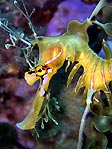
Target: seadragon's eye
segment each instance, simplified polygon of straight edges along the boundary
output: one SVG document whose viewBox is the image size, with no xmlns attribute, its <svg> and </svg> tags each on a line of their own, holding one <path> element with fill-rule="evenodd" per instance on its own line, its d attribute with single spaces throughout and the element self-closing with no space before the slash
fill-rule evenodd
<svg viewBox="0 0 112 149">
<path fill-rule="evenodd" d="M 46 74 L 47 72 L 47 68 L 46 68 L 42 66 L 38 66 L 35 70 L 36 75 L 38 76 L 42 76 Z"/>
</svg>

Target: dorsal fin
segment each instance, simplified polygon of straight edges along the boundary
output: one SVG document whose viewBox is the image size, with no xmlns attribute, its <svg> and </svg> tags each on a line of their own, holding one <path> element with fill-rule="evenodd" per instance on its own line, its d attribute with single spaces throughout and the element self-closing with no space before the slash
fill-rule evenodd
<svg viewBox="0 0 112 149">
<path fill-rule="evenodd" d="M 91 25 L 91 21 L 89 21 L 88 19 L 86 20 L 82 23 L 79 22 L 74 20 L 75 21 L 70 21 L 72 22 L 68 23 L 67 30 L 67 34 L 76 35 L 74 36 L 79 36 L 83 39 L 88 42 L 87 28 Z"/>
</svg>

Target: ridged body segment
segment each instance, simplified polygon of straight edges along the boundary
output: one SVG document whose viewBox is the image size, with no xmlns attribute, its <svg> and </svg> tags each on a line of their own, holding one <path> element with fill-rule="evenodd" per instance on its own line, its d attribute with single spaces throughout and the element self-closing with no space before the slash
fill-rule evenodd
<svg viewBox="0 0 112 149">
<path fill-rule="evenodd" d="M 87 89 L 104 90 L 108 90 L 108 85 L 111 80 L 112 82 L 112 59 L 106 60 L 101 58 L 95 54 L 92 50 L 91 50 L 88 49 L 84 50 L 84 54 L 82 50 L 82 52 L 79 58 L 78 57 L 78 62 L 83 66 L 85 75 L 83 82 L 83 84 Z"/>
</svg>

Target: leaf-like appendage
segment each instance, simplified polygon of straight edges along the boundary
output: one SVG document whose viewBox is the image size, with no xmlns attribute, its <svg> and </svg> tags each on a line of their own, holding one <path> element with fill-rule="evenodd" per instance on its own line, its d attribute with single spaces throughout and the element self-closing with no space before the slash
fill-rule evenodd
<svg viewBox="0 0 112 149">
<path fill-rule="evenodd" d="M 93 128 L 92 132 L 91 130 L 91 135 L 87 141 L 86 148 L 87 149 L 97 149 L 95 148 L 100 149 L 106 149 L 108 141 L 106 136 L 102 133 L 99 132 Z"/>
<path fill-rule="evenodd" d="M 44 123 L 42 118 L 41 124 L 41 128 L 44 129 Z"/>
<path fill-rule="evenodd" d="M 58 102 L 57 99 L 58 98 L 53 97 L 52 100 L 54 102 L 52 102 L 55 108 L 59 111 L 60 111 L 60 107 Z"/>
<path fill-rule="evenodd" d="M 105 132 L 109 130 L 112 131 L 112 117 L 108 116 L 99 115 L 93 112 L 92 111 L 93 118 L 93 120 L 92 118 L 95 128 L 100 132 Z M 109 111 L 110 113 L 110 110 Z"/>
<path fill-rule="evenodd" d="M 11 44 L 5 44 L 5 48 L 8 49 L 13 45 Z"/>
<path fill-rule="evenodd" d="M 103 29 L 107 35 L 112 36 L 112 23 L 105 23 L 105 24 L 98 22 L 100 21 L 95 20 L 95 21 L 92 22 L 94 23 L 101 27 L 102 29 L 103 27 Z"/>
</svg>

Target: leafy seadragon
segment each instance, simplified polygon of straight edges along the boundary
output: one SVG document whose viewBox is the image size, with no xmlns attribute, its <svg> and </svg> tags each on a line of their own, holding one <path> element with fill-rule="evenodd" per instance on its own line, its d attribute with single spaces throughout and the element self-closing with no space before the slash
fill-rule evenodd
<svg viewBox="0 0 112 149">
<path fill-rule="evenodd" d="M 48 91 L 49 85 L 52 78 L 63 65 L 66 59 L 67 63 L 66 72 L 71 63 L 77 62 L 75 66 L 72 69 L 68 77 L 67 86 L 70 85 L 73 78 L 76 73 L 80 68 L 82 66 L 84 70 L 82 74 L 79 78 L 76 85 L 73 90 L 74 94 L 77 94 L 80 88 L 85 87 L 86 108 L 82 118 L 79 132 L 79 136 L 78 149 L 80 149 L 82 145 L 82 135 L 84 127 L 84 123 L 87 114 L 90 108 L 90 105 L 92 101 L 92 97 L 94 93 L 101 90 L 105 91 L 109 91 L 108 83 L 112 80 L 112 60 L 110 50 L 108 46 L 107 47 L 103 39 L 103 45 L 107 51 L 106 50 L 107 55 L 107 59 L 103 59 L 94 53 L 89 46 L 88 43 L 89 40 L 87 32 L 88 27 L 93 24 L 97 25 L 105 31 L 107 35 L 112 35 L 112 23 L 103 24 L 96 19 L 98 12 L 105 6 L 112 7 L 111 3 L 107 3 L 106 0 L 101 0 L 96 7 L 90 17 L 85 20 L 85 21 L 81 23 L 75 20 L 68 23 L 67 30 L 64 34 L 57 37 L 53 37 L 37 36 L 29 17 L 23 2 L 24 9 L 25 8 L 26 14 L 21 11 L 25 16 L 29 22 L 29 25 L 32 30 L 34 35 L 34 39 L 32 40 L 27 39 L 17 34 L 9 28 L 6 20 L 2 19 L 0 21 L 0 27 L 4 29 L 10 33 L 10 38 L 12 42 L 12 46 L 16 46 L 16 41 L 20 40 L 27 45 L 23 50 L 26 60 L 30 67 L 29 71 L 25 73 L 25 79 L 29 85 L 33 85 L 37 80 L 40 80 L 39 86 L 34 100 L 32 104 L 29 112 L 25 119 L 21 123 L 17 123 L 17 127 L 23 130 L 27 130 L 34 129 L 37 121 L 41 116 L 42 114 L 47 112 L 49 117 L 57 124 L 58 124 L 53 118 L 50 112 L 48 102 L 44 105 L 43 112 L 42 107 L 45 100 L 50 100 L 50 94 Z M 28 55 L 34 48 L 39 52 L 39 58 L 33 63 L 29 60 Z M 14 2 L 18 9 L 19 9 L 17 1 Z M 10 47 L 10 45 L 6 45 L 6 47 Z M 48 121 L 47 116 L 45 121 Z"/>
</svg>

